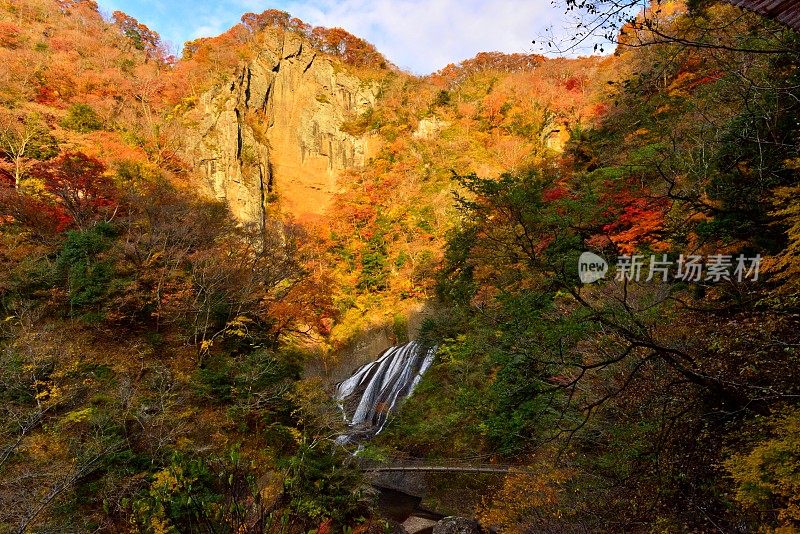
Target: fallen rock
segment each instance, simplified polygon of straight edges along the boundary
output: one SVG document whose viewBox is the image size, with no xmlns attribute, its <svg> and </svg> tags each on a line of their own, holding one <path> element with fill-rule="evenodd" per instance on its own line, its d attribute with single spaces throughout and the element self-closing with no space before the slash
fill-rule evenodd
<svg viewBox="0 0 800 534">
<path fill-rule="evenodd" d="M 481 532 L 479 524 L 474 520 L 462 517 L 450 516 L 439 521 L 433 528 L 433 534 L 480 534 Z"/>
<path fill-rule="evenodd" d="M 419 534 L 425 532 L 430 532 L 435 526 L 437 522 L 434 520 L 424 518 L 412 515 L 402 523 L 402 526 L 408 534 Z"/>
</svg>

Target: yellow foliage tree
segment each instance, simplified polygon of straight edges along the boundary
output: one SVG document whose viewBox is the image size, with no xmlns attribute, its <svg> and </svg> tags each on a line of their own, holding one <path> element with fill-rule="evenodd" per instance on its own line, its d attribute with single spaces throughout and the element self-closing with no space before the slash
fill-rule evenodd
<svg viewBox="0 0 800 534">
<path fill-rule="evenodd" d="M 777 272 L 777 277 L 783 282 L 780 291 L 785 294 L 797 295 L 800 290 L 800 239 L 800 204 L 796 200 L 800 194 L 800 185 L 778 189 L 776 193 L 776 201 L 779 207 L 774 213 L 787 227 L 788 245 L 774 261 L 768 264 L 769 270 Z M 800 160 L 793 160 L 792 168 L 800 167 Z"/>
<path fill-rule="evenodd" d="M 484 499 L 477 516 L 482 525 L 491 527 L 506 533 L 513 534 L 534 531 L 544 526 L 559 523 L 565 514 L 561 502 L 564 486 L 573 476 L 572 470 L 564 468 L 553 468 L 535 472 L 522 469 L 511 470 L 505 479 L 502 488 L 490 500 Z"/>
<path fill-rule="evenodd" d="M 781 524 L 781 532 L 796 532 L 796 528 L 800 527 L 800 409 L 796 408 L 774 418 L 770 423 L 771 437 L 761 440 L 751 451 L 734 454 L 724 462 L 724 466 L 736 484 L 735 499 L 746 507 L 756 510 L 776 510 Z"/>
</svg>

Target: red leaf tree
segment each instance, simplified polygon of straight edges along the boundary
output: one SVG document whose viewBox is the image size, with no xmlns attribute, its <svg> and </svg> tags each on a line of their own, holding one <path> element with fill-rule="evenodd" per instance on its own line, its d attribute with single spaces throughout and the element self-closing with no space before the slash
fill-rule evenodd
<svg viewBox="0 0 800 534">
<path fill-rule="evenodd" d="M 105 167 L 100 160 L 78 152 L 64 153 L 51 161 L 40 164 L 34 170 L 34 175 L 43 179 L 46 191 L 52 195 L 78 227 L 82 228 L 94 221 L 108 217 L 119 208 L 118 193 L 112 181 L 104 175 Z"/>
</svg>

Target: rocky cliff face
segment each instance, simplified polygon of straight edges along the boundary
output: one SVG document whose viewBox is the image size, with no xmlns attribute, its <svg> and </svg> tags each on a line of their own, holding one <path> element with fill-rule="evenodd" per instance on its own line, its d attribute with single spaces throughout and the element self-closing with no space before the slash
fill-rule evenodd
<svg viewBox="0 0 800 534">
<path fill-rule="evenodd" d="M 264 33 L 263 45 L 257 57 L 239 69 L 234 79 L 209 91 L 202 96 L 194 112 L 197 125 L 187 142 L 189 157 L 205 177 L 214 195 L 228 203 L 235 216 L 244 221 L 262 221 L 269 202 L 278 197 L 282 210 L 299 217 L 322 214 L 331 202 L 339 172 L 349 167 L 364 164 L 377 141 L 366 136 L 356 137 L 341 131 L 340 127 L 348 116 L 361 113 L 374 104 L 378 91 L 377 84 L 364 82 L 328 58 L 311 49 L 300 36 L 292 32 Z"/>
</svg>

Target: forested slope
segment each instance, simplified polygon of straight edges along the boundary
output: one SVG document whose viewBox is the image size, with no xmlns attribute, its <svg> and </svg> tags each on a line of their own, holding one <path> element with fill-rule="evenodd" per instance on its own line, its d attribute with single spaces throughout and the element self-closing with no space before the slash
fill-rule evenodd
<svg viewBox="0 0 800 534">
<path fill-rule="evenodd" d="M 193 88 L 214 75 L 207 70 L 180 67 L 162 50 L 157 34 L 119 12 L 106 22 L 92 1 L 33 1 L 0 3 L 1 102 L 0 271 L 0 473 L 0 532 L 141 531 L 261 531 L 283 524 L 314 526 L 331 517 L 348 524 L 367 511 L 358 476 L 330 452 L 328 437 L 341 421 L 320 385 L 300 380 L 305 355 L 294 348 L 298 333 L 312 331 L 330 304 L 306 231 L 276 217 L 260 225 L 243 225 L 231 215 L 225 204 L 209 198 L 196 172 L 179 156 L 186 125 L 177 120 Z M 183 85 L 187 69 L 196 74 L 194 83 Z"/>
<path fill-rule="evenodd" d="M 616 55 L 619 69 L 600 124 L 573 132 L 564 155 L 496 179 L 469 173 L 457 177 L 464 191 L 456 198 L 462 221 L 448 239 L 443 268 L 438 273 L 437 295 L 450 307 L 427 326 L 428 342 L 439 345 L 438 360 L 382 442 L 416 456 L 508 458 L 530 468 L 506 479 L 503 489 L 482 507 L 482 521 L 513 531 L 730 531 L 778 528 L 792 531 L 797 525 L 798 326 L 797 321 L 797 159 L 798 155 L 797 36 L 792 31 L 732 7 L 711 3 L 687 12 L 673 3 L 670 12 L 664 7 L 660 29 L 668 39 L 629 26 Z M 605 280 L 591 285 L 579 282 L 578 258 L 586 250 L 606 257 L 612 268 Z M 668 266 L 670 271 L 650 270 L 651 258 Z M 629 266 L 637 254 L 642 264 L 640 277 Z M 704 264 L 702 273 L 689 274 L 691 261 Z M 620 256 L 629 268 L 614 269 Z"/>
</svg>

